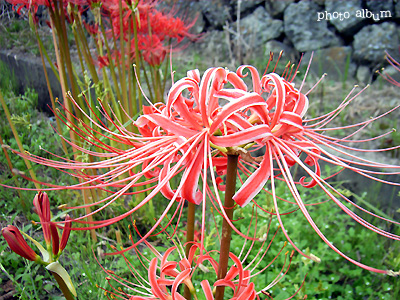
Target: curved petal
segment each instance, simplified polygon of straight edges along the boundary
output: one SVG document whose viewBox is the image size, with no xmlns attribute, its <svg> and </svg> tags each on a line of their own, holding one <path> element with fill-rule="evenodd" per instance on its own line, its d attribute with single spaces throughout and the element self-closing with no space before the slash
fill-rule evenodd
<svg viewBox="0 0 400 300">
<path fill-rule="evenodd" d="M 202 194 L 198 189 L 198 181 L 202 170 L 204 158 L 203 151 L 204 151 L 203 146 L 204 142 L 201 142 L 196 151 L 195 157 L 191 163 L 186 169 L 182 177 L 181 182 L 184 182 L 183 187 L 181 191 L 181 197 L 188 201 L 197 205 L 201 203 L 203 199 Z"/>
<path fill-rule="evenodd" d="M 237 70 L 237 75 L 242 78 L 247 76 L 247 73 L 245 74 L 242 73 L 245 68 L 249 69 L 252 76 L 253 87 L 253 91 L 258 94 L 261 94 L 261 90 L 260 77 L 258 72 L 256 68 L 250 65 L 241 65 Z"/>
<path fill-rule="evenodd" d="M 242 186 L 235 194 L 233 197 L 233 200 L 242 207 L 246 206 L 260 191 L 268 180 L 271 174 L 270 171 L 271 167 L 270 166 L 270 159 L 269 157 L 271 154 L 267 146 L 266 152 L 261 163 L 259 167 L 245 182 Z"/>
<path fill-rule="evenodd" d="M 190 129 L 187 128 L 173 121 L 162 115 L 158 114 L 153 114 L 149 115 L 144 115 L 139 118 L 136 123 L 139 128 L 142 123 L 143 125 L 143 119 L 147 119 L 161 127 L 165 130 L 179 136 L 183 136 L 187 138 L 194 136 L 197 132 L 197 131 Z"/>
<path fill-rule="evenodd" d="M 268 125 L 258 125 L 260 126 L 250 128 L 224 136 L 211 136 L 210 141 L 214 144 L 221 147 L 230 147 L 239 146 L 251 142 L 262 139 L 265 141 L 270 139 L 273 136 Z"/>
<path fill-rule="evenodd" d="M 223 107 L 224 108 L 220 111 L 210 127 L 210 133 L 214 133 L 216 129 L 220 126 L 222 122 L 226 120 L 231 115 L 237 111 L 244 109 L 251 106 L 266 106 L 267 105 L 264 99 L 259 95 L 255 93 L 249 93 L 239 98 L 235 101 L 233 101 Z"/>
<path fill-rule="evenodd" d="M 212 290 L 208 281 L 209 280 L 205 280 L 201 281 L 201 286 L 205 295 L 206 299 L 207 300 L 214 300 L 214 296 L 213 295 Z"/>
</svg>

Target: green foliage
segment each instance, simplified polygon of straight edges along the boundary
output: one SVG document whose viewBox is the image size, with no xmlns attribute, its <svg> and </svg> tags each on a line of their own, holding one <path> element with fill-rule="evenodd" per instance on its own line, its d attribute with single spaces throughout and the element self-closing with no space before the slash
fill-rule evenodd
<svg viewBox="0 0 400 300">
<path fill-rule="evenodd" d="M 35 36 L 31 31 L 27 20 L 17 19 L 10 19 L 2 18 L 2 26 L 0 26 L 0 43 L 3 49 L 11 49 L 18 50 L 22 52 L 28 52 L 38 56 L 39 53 Z M 51 35 L 47 34 L 47 38 L 51 39 Z"/>
<path fill-rule="evenodd" d="M 18 88 L 17 83 L 14 72 L 8 68 L 8 66 L 4 62 L 0 60 L 0 91 L 4 92 L 11 91 L 15 93 L 16 93 Z"/>
<path fill-rule="evenodd" d="M 34 155 L 39 155 L 47 158 L 53 157 L 42 149 L 58 155 L 63 155 L 63 153 L 60 140 L 54 132 L 53 127 L 56 127 L 54 118 L 52 119 L 39 112 L 36 108 L 38 99 L 37 93 L 28 88 L 23 95 L 17 96 L 11 91 L 5 91 L 4 96 L 5 101 L 10 111 L 12 120 L 17 129 L 21 141 L 25 150 Z M 10 203 L 9 199 L 16 199 L 23 197 L 26 204 L 31 202 L 35 193 L 21 190 L 20 194 L 14 190 L 0 187 L 0 204 L 8 212 L 19 211 L 21 207 L 17 199 L 14 204 Z M 15 186 L 14 177 L 19 181 L 19 187 L 34 188 L 33 183 L 27 182 L 20 177 L 12 174 L 10 170 L 5 156 L 2 151 L 0 158 L 0 181 L 4 184 Z M 71 179 L 69 175 L 62 175 L 56 170 L 39 165 L 32 165 L 39 181 L 53 182 L 55 178 L 61 183 L 72 183 Z M 3 143 L 14 149 L 19 149 L 13 135 L 5 115 L 4 111 L 0 107 L 0 135 L 3 139 Z M 8 151 L 13 168 L 23 172 L 27 173 L 26 165 L 21 158 Z M 53 204 L 61 204 L 67 195 L 70 191 L 63 191 L 59 192 L 49 192 L 49 196 L 56 202 Z"/>
</svg>

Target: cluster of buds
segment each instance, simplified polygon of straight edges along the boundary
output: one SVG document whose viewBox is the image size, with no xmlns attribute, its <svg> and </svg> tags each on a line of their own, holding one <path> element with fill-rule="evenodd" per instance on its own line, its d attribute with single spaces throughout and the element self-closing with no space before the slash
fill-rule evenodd
<svg viewBox="0 0 400 300">
<path fill-rule="evenodd" d="M 13 225 L 9 225 L 2 229 L 2 234 L 12 251 L 25 258 L 45 266 L 47 270 L 57 274 L 61 277 L 68 287 L 72 294 L 76 296 L 76 292 L 69 276 L 67 272 L 58 261 L 59 258 L 62 252 L 65 248 L 71 231 L 71 218 L 67 215 L 65 219 L 65 223 L 62 234 L 60 238 L 57 226 L 51 219 L 50 202 L 47 193 L 38 192 L 33 201 L 34 208 L 40 219 L 41 224 L 46 245 L 46 249 L 37 241 Z M 41 257 L 28 245 L 23 236 L 33 242 L 40 252 L 42 257 Z"/>
</svg>

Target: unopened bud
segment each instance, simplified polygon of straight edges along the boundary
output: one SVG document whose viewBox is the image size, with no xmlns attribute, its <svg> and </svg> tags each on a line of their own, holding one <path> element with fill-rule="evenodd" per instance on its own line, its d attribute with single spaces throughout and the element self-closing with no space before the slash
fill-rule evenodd
<svg viewBox="0 0 400 300">
<path fill-rule="evenodd" d="M 8 226 L 2 229 L 2 234 L 12 251 L 25 258 L 32 261 L 35 261 L 40 258 L 34 251 L 27 243 L 20 232 L 18 228 L 12 225 L 8 225 Z"/>
</svg>

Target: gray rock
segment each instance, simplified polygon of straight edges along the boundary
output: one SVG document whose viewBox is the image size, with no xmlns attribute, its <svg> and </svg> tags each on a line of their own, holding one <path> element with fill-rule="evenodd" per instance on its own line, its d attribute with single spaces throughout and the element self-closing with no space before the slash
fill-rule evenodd
<svg viewBox="0 0 400 300">
<path fill-rule="evenodd" d="M 313 0 L 313 2 L 322 7 L 323 6 L 325 5 L 325 0 Z"/>
<path fill-rule="evenodd" d="M 360 27 L 363 23 L 364 19 L 356 17 L 356 12 L 361 9 L 361 0 L 326 0 L 325 5 L 325 19 L 329 17 L 328 21 L 335 26 L 338 31 L 343 33 L 346 35 L 353 35 Z M 341 13 L 344 15 L 335 18 L 334 12 Z M 328 15 L 329 12 L 332 15 Z"/>
<path fill-rule="evenodd" d="M 310 72 L 318 77 L 319 77 L 326 73 L 329 80 L 342 81 L 347 80 L 354 77 L 356 69 L 356 66 L 350 62 L 352 51 L 351 47 L 347 46 L 345 47 L 332 47 L 318 50 L 314 51 L 313 55 L 313 59 L 312 63 L 310 67 Z M 311 56 L 311 52 L 306 52 L 303 58 L 303 63 L 308 63 Z"/>
<path fill-rule="evenodd" d="M 396 1 L 398 2 L 396 3 L 394 8 L 395 14 L 395 16 L 393 17 L 400 18 L 400 1 Z"/>
<path fill-rule="evenodd" d="M 48 106 L 51 106 L 50 98 L 46 83 L 44 79 L 44 72 L 42 63 L 39 58 L 29 55 L 26 53 L 20 53 L 16 54 L 14 50 L 0 50 L 0 60 L 5 63 L 8 69 L 14 73 L 19 94 L 24 94 L 27 87 L 32 88 L 38 93 L 38 108 L 51 114 L 52 113 Z M 51 68 L 46 61 L 46 68 L 54 98 L 59 97 L 61 100 L 63 96 L 59 82 Z"/>
<path fill-rule="evenodd" d="M 391 0 L 378 0 L 380 1 L 372 0 L 366 0 L 366 6 L 372 13 L 376 14 L 381 15 L 381 12 L 386 11 L 390 11 L 392 14 L 393 12 L 393 1 Z"/>
<path fill-rule="evenodd" d="M 199 52 L 201 56 L 206 59 L 209 64 L 213 65 L 219 65 L 222 63 L 227 63 L 230 61 L 229 54 L 230 49 L 229 49 L 227 41 L 226 33 L 225 31 L 213 30 L 214 31 L 207 32 L 202 40 L 193 44 L 194 50 L 188 49 L 192 52 Z"/>
<path fill-rule="evenodd" d="M 283 13 L 287 6 L 288 6 L 295 1 L 293 0 L 283 0 L 277 1 L 271 0 L 267 0 L 265 4 L 265 7 L 268 13 L 273 17 L 277 17 L 281 15 Z"/>
<path fill-rule="evenodd" d="M 240 12 L 242 13 L 248 11 L 254 10 L 256 6 L 257 6 L 263 2 L 265 1 L 263 0 L 241 0 L 240 3 Z M 231 0 L 231 4 L 233 8 L 233 14 L 237 14 L 237 9 L 239 1 L 240 0 Z"/>
<path fill-rule="evenodd" d="M 231 8 L 228 0 L 199 0 L 200 7 L 206 20 L 210 24 L 212 28 L 222 28 L 223 25 L 225 25 L 226 21 L 230 20 L 230 12 Z"/>
<path fill-rule="evenodd" d="M 291 47 L 281 42 L 274 40 L 270 40 L 272 41 L 268 41 L 265 45 L 265 52 L 264 56 L 267 61 L 271 52 L 275 53 L 274 54 L 274 60 L 275 62 L 281 50 L 282 51 L 283 49 L 283 54 L 281 59 L 283 62 L 292 61 L 290 62 L 295 62 L 299 56 L 297 51 Z"/>
<path fill-rule="evenodd" d="M 363 28 L 354 36 L 353 48 L 354 52 L 353 56 L 355 60 L 361 63 L 366 63 L 372 66 L 375 66 L 385 62 L 385 51 L 392 52 L 398 51 L 399 41 L 395 23 L 386 22 L 386 23 L 370 25 Z"/>
<path fill-rule="evenodd" d="M 321 11 L 319 6 L 312 2 L 306 1 L 302 1 L 298 3 L 291 3 L 286 9 L 284 13 L 284 31 L 295 47 L 299 51 L 309 51 L 341 44 L 339 38 L 334 35 L 334 33 L 329 30 L 327 26 L 327 21 L 323 20 L 317 22 L 317 13 Z"/>
<path fill-rule="evenodd" d="M 357 70 L 356 77 L 358 83 L 365 84 L 369 84 L 371 81 L 372 75 L 370 70 L 371 69 L 365 66 L 359 66 Z"/>
<path fill-rule="evenodd" d="M 246 44 L 250 46 L 255 48 L 259 47 L 264 44 L 268 41 L 276 38 L 280 36 L 283 30 L 283 22 L 279 20 L 272 19 L 265 9 L 264 7 L 258 7 L 252 14 L 242 19 L 239 24 L 240 28 L 240 35 L 243 39 Z M 236 30 L 237 22 L 232 25 L 232 29 Z"/>
</svg>

